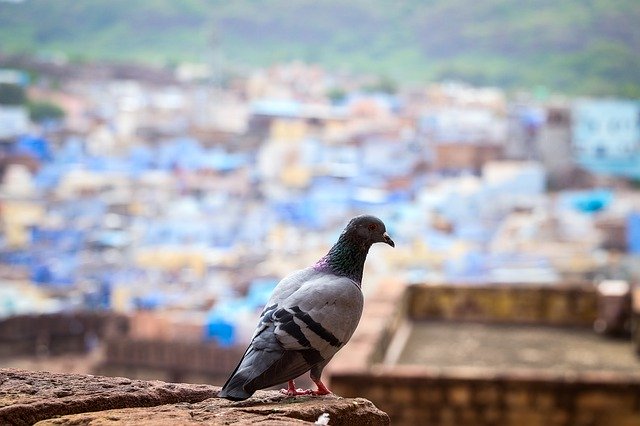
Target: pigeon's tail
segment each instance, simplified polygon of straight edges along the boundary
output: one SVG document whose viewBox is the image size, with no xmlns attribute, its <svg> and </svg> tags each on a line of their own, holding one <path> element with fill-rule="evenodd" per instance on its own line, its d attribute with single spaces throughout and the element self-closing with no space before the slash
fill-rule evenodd
<svg viewBox="0 0 640 426">
<path fill-rule="evenodd" d="M 247 365 L 247 357 L 251 358 L 250 352 L 255 353 L 255 350 L 250 345 L 245 352 L 242 358 L 231 375 L 223 386 L 218 395 L 220 397 L 235 401 L 239 401 L 247 399 L 253 394 L 253 392 L 249 392 L 244 389 L 244 385 L 250 380 L 246 375 Z"/>
<path fill-rule="evenodd" d="M 252 396 L 255 391 L 277 385 L 296 378 L 310 369 L 312 365 L 307 362 L 300 351 L 270 350 L 256 349 L 250 345 L 238 366 L 219 392 L 217 396 L 237 401 L 246 399 Z"/>
<path fill-rule="evenodd" d="M 234 401 L 239 401 L 247 399 L 252 396 L 253 392 L 249 392 L 244 389 L 244 385 L 247 379 L 237 374 L 234 374 L 227 382 L 218 394 L 219 397 L 225 398 Z"/>
<path fill-rule="evenodd" d="M 235 370 L 224 385 L 217 396 L 237 401 L 244 400 L 252 396 L 255 391 L 264 387 L 255 386 L 255 381 L 260 378 L 264 371 L 269 369 L 269 367 L 280 360 L 283 356 L 283 350 L 267 350 L 257 349 L 250 345 Z M 274 383 L 271 386 L 279 383 Z"/>
</svg>

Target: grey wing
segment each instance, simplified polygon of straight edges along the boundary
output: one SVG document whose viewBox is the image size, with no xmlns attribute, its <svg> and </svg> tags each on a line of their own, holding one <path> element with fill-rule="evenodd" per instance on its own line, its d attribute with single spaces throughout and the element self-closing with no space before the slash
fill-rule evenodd
<svg viewBox="0 0 640 426">
<path fill-rule="evenodd" d="M 250 397 L 256 390 L 266 388 L 296 378 L 307 371 L 321 359 L 312 358 L 315 354 L 311 351 L 299 350 L 286 350 L 278 340 L 274 332 L 278 322 L 287 321 L 287 319 L 274 320 L 275 308 L 265 312 L 251 342 L 248 347 L 238 365 L 220 391 L 219 396 L 234 400 L 242 400 Z"/>
<path fill-rule="evenodd" d="M 324 274 L 315 279 L 310 280 L 280 304 L 278 310 L 274 313 L 276 318 L 274 334 L 285 349 L 290 350 L 310 350 L 317 351 L 322 360 L 328 360 L 343 346 L 347 343 L 355 330 L 361 317 L 363 305 L 363 297 L 360 288 L 351 280 L 347 278 Z"/>
</svg>

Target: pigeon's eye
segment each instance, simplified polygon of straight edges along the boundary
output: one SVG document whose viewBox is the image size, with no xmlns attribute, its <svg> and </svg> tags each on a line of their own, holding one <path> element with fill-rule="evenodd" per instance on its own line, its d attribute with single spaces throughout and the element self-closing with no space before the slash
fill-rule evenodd
<svg viewBox="0 0 640 426">
<path fill-rule="evenodd" d="M 372 223 L 368 225 L 368 229 L 371 231 L 373 231 L 377 229 L 377 225 Z"/>
</svg>

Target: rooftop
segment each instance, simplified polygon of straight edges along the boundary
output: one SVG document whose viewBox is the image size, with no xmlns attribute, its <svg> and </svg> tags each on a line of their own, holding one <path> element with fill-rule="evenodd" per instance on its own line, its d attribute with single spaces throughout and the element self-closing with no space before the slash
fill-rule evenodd
<svg viewBox="0 0 640 426">
<path fill-rule="evenodd" d="M 406 337 L 406 342 L 397 359 L 397 364 L 427 366 L 447 372 L 462 368 L 472 368 L 490 373 L 496 371 L 503 373 L 510 370 L 527 370 L 556 374 L 605 373 L 609 374 L 640 375 L 640 358 L 635 355 L 629 340 L 602 337 L 588 328 L 564 328 L 501 324 L 486 324 L 432 321 L 418 321 L 412 323 Z"/>
</svg>

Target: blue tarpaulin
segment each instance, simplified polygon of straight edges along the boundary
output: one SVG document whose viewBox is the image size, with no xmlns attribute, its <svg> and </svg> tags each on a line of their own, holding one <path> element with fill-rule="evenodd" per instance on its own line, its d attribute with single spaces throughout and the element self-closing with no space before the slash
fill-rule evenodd
<svg viewBox="0 0 640 426">
<path fill-rule="evenodd" d="M 222 318 L 208 320 L 205 333 L 205 338 L 209 340 L 215 340 L 220 346 L 227 347 L 232 346 L 235 342 L 235 327 L 233 323 Z"/>
<path fill-rule="evenodd" d="M 613 198 L 613 192 L 606 190 L 595 190 L 576 195 L 573 201 L 573 206 L 579 210 L 586 213 L 597 212 L 607 207 L 611 202 Z"/>
<path fill-rule="evenodd" d="M 14 147 L 14 154 L 27 155 L 35 158 L 40 161 L 50 161 L 53 157 L 49 142 L 42 138 L 31 136 L 20 137 Z"/>
<path fill-rule="evenodd" d="M 628 216 L 627 223 L 627 236 L 628 252 L 636 255 L 640 254 L 640 212 L 633 212 Z"/>
</svg>

